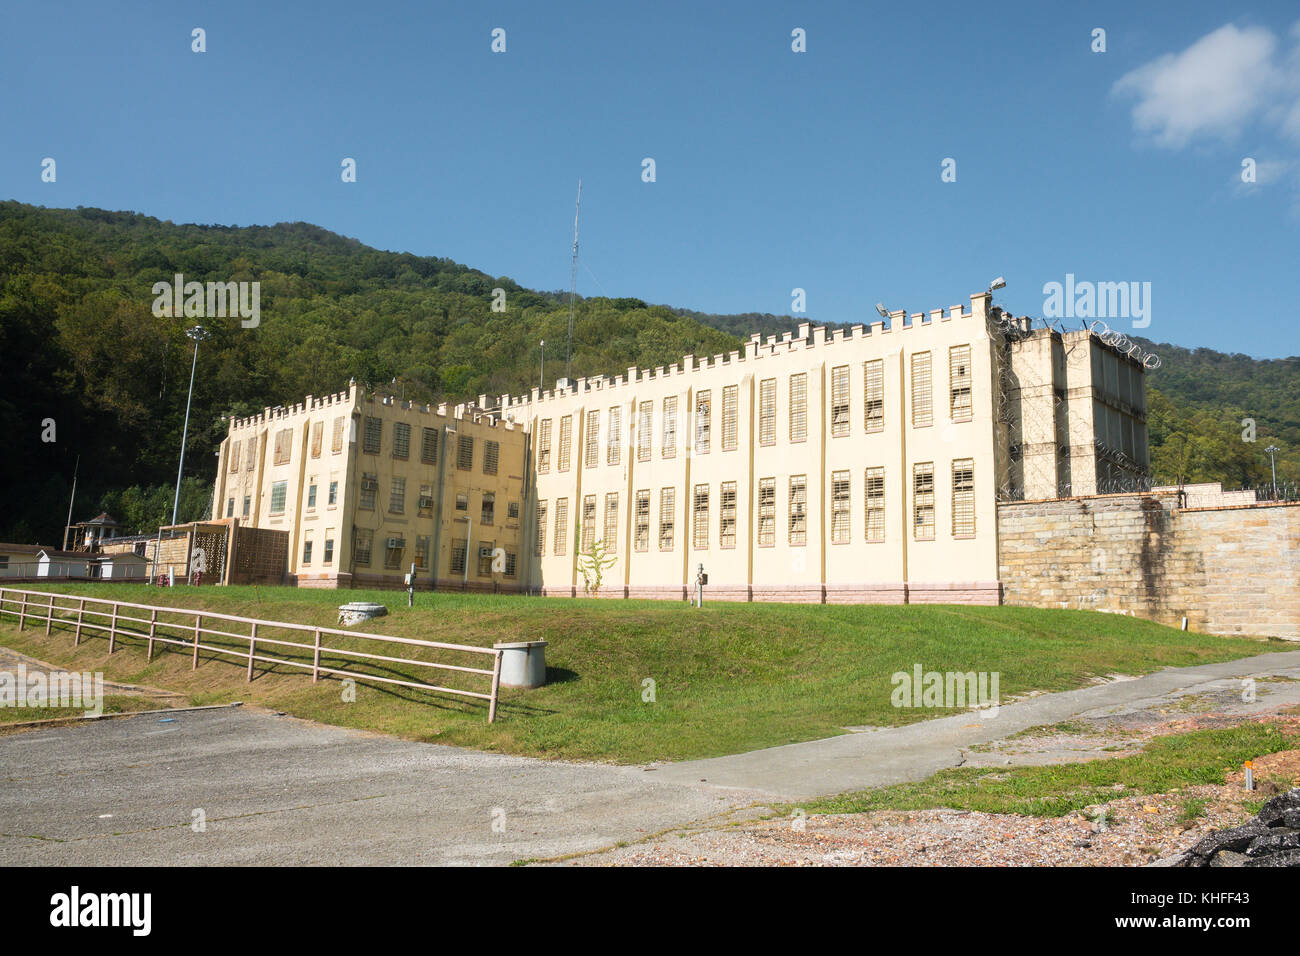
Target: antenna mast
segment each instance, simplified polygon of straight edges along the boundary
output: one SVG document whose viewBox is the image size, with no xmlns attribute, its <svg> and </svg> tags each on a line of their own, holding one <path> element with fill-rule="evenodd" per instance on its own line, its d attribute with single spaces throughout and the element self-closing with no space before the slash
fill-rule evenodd
<svg viewBox="0 0 1300 956">
<path fill-rule="evenodd" d="M 581 196 L 581 180 L 579 180 L 577 200 L 575 211 L 574 237 L 569 305 L 568 338 L 566 348 L 566 380 L 570 377 L 572 339 L 574 324 L 574 304 L 576 296 L 576 284 L 578 265 L 578 226 Z"/>
</svg>

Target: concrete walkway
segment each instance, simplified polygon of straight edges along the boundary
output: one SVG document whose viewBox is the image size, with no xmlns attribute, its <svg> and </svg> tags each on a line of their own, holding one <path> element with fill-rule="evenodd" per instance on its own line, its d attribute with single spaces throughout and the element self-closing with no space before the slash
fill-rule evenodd
<svg viewBox="0 0 1300 956">
<path fill-rule="evenodd" d="M 1153 707 L 1188 694 L 1223 692 L 1226 686 L 1239 699 L 1242 678 L 1272 675 L 1300 679 L 1300 652 L 1296 650 L 1186 668 L 1171 668 L 1130 680 L 1121 680 L 1073 691 L 1053 693 L 1001 706 L 996 716 L 985 720 L 975 713 L 930 720 L 896 728 L 880 729 L 723 757 L 661 765 L 653 771 L 657 780 L 687 785 L 707 785 L 762 793 L 770 799 L 794 801 L 872 787 L 925 779 L 937 771 L 962 764 L 964 748 L 1001 739 L 1031 727 L 1058 723 L 1072 718 Z M 1254 704 L 1237 708 L 1243 713 L 1277 707 L 1277 697 L 1262 694 Z"/>
</svg>

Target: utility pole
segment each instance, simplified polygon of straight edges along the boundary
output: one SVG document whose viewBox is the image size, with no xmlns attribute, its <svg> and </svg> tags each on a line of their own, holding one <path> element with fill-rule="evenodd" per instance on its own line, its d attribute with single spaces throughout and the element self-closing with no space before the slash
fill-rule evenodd
<svg viewBox="0 0 1300 956">
<path fill-rule="evenodd" d="M 545 340 L 544 339 L 540 341 L 540 362 L 539 385 L 539 389 L 544 390 L 544 357 Z"/>
<path fill-rule="evenodd" d="M 1272 473 L 1273 495 L 1273 499 L 1276 500 L 1278 496 L 1275 459 L 1275 454 L 1282 449 L 1271 443 L 1265 450 L 1270 456 Z"/>
<path fill-rule="evenodd" d="M 578 266 L 578 229 L 581 194 L 581 181 L 579 179 L 577 201 L 575 208 L 575 218 L 573 251 L 571 275 L 571 286 L 569 304 L 568 339 L 566 349 L 566 379 L 570 378 L 571 368 L 571 357 L 572 339 L 574 327 L 574 304 L 576 296 L 576 282 Z"/>
<path fill-rule="evenodd" d="M 186 331 L 186 335 L 195 341 L 194 352 L 189 390 L 187 401 L 179 463 L 172 518 L 171 524 L 174 526 L 177 522 L 180 489 L 183 470 L 185 447 L 187 441 L 188 427 L 199 344 L 203 339 L 207 338 L 209 333 L 201 325 L 197 325 Z"/>
<path fill-rule="evenodd" d="M 65 526 L 65 531 L 62 550 L 67 551 L 68 535 L 71 525 L 71 519 L 73 512 L 73 507 L 79 470 L 79 461 L 80 455 L 78 454 L 74 468 L 74 480 L 71 493 L 69 507 L 67 522 Z"/>
</svg>

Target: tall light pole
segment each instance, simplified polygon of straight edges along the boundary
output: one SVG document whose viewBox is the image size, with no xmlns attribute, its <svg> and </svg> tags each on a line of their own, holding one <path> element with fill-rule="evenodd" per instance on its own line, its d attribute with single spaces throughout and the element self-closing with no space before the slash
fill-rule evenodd
<svg viewBox="0 0 1300 956">
<path fill-rule="evenodd" d="M 210 335 L 200 324 L 186 331 L 186 335 L 194 340 L 195 345 L 183 432 L 173 510 L 171 525 L 177 524 L 180 488 L 183 471 L 185 449 L 188 432 L 188 426 L 199 343 Z"/>
<path fill-rule="evenodd" d="M 1272 479 L 1274 500 L 1277 500 L 1277 485 L 1275 459 L 1275 453 L 1281 450 L 1278 446 L 1271 444 L 1265 450 L 1270 456 L 1272 472 Z"/>
</svg>

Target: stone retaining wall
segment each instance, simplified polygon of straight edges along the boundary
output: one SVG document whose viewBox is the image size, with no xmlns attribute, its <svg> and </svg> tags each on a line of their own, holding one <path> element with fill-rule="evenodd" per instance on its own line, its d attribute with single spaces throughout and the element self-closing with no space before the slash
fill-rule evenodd
<svg viewBox="0 0 1300 956">
<path fill-rule="evenodd" d="M 1246 506 L 1179 509 L 1176 491 L 1139 495 L 1114 495 L 999 504 L 1000 575 L 1007 604 L 1090 609 L 1134 615 L 1178 626 L 1185 615 L 1190 629 L 1223 635 L 1256 634 L 1300 640 L 1300 503 L 1262 503 Z"/>
</svg>

